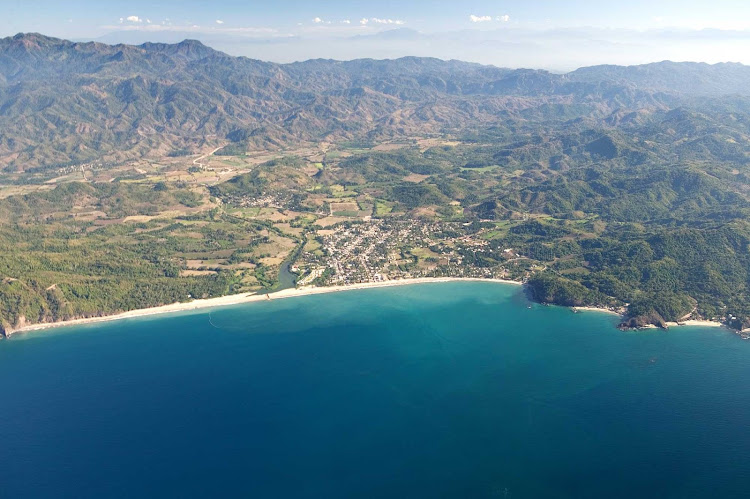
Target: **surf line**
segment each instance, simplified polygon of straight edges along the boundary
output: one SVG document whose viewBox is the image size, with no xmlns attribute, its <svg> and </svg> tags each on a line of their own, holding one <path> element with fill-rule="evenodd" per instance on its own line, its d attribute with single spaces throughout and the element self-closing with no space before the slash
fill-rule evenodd
<svg viewBox="0 0 750 499">
<path fill-rule="evenodd" d="M 209 324 L 216 329 L 221 330 L 223 329 L 212 322 L 212 318 L 211 313 L 212 313 L 209 309 L 208 318 Z"/>
</svg>

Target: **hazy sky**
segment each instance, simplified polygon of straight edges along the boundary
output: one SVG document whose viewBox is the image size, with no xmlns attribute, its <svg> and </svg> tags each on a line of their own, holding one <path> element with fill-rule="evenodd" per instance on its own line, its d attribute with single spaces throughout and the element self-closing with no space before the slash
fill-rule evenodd
<svg viewBox="0 0 750 499">
<path fill-rule="evenodd" d="M 746 0 L 634 0 L 613 2 L 605 0 L 479 1 L 338 0 L 334 1 L 268 0 L 261 2 L 249 0 L 149 0 L 109 1 L 75 0 L 1 0 L 0 36 L 33 31 L 70 39 L 98 39 L 108 42 L 176 41 L 190 36 L 229 53 L 282 62 L 318 57 L 348 59 L 359 57 L 394 57 L 413 55 L 455 58 L 512 67 L 541 67 L 558 70 L 599 63 L 632 64 L 666 59 L 714 62 L 731 61 L 750 63 L 750 1 Z"/>
</svg>

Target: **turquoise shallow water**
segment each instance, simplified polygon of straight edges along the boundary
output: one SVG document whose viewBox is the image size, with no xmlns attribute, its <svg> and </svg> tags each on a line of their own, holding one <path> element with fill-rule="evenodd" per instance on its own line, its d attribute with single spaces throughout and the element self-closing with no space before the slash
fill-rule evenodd
<svg viewBox="0 0 750 499">
<path fill-rule="evenodd" d="M 567 309 L 534 305 L 530 310 L 518 286 L 460 282 L 364 290 L 257 303 L 170 316 L 159 316 L 21 335 L 0 343 L 0 497 L 133 497 L 137 496 L 348 497 L 747 497 L 750 488 L 750 344 L 722 329 L 692 327 L 635 333 L 616 330 L 617 317 L 593 312 L 574 314 Z"/>
</svg>

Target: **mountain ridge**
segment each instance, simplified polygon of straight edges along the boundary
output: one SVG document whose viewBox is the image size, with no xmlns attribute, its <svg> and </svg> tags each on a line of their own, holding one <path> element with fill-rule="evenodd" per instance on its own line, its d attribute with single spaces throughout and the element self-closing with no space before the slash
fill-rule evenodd
<svg viewBox="0 0 750 499">
<path fill-rule="evenodd" d="M 383 140 L 420 134 L 451 133 L 469 128 L 532 122 L 547 118 L 552 108 L 561 119 L 603 120 L 616 111 L 650 111 L 671 108 L 693 97 L 747 96 L 750 92 L 744 83 L 750 78 L 750 67 L 742 65 L 708 65 L 668 62 L 642 66 L 592 66 L 561 75 L 542 70 L 502 68 L 452 60 L 414 57 L 341 61 L 318 59 L 284 65 L 228 55 L 193 39 L 174 44 L 109 45 L 96 42 L 79 43 L 32 33 L 0 39 L 0 168 L 16 172 L 103 159 L 112 163 L 182 149 L 194 150 L 205 145 L 222 145 L 236 136 L 245 136 L 243 147 L 274 147 L 300 141 Z M 675 85 L 674 78 L 690 84 Z"/>
</svg>

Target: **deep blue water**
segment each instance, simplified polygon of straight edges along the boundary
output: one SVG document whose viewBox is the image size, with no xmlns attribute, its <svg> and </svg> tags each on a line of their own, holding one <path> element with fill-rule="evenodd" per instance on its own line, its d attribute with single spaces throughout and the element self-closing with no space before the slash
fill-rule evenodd
<svg viewBox="0 0 750 499">
<path fill-rule="evenodd" d="M 0 497 L 138 497 L 142 496 L 307 497 L 715 497 L 750 496 L 750 344 L 723 329 L 686 327 L 668 331 L 622 332 L 614 328 L 618 318 L 595 312 L 574 313 L 559 307 L 528 306 L 519 288 L 491 283 L 437 283 L 302 297 L 168 316 L 143 318 L 21 335 L 0 342 Z"/>
</svg>

